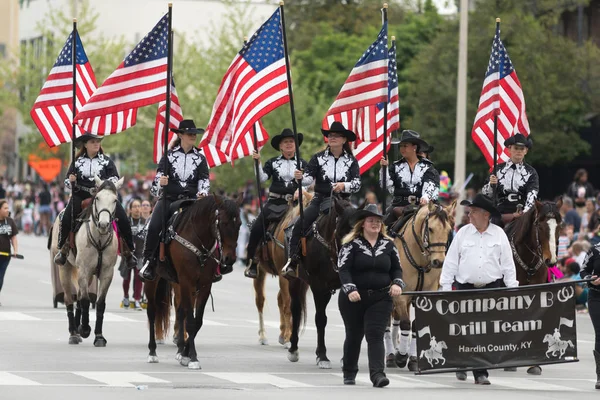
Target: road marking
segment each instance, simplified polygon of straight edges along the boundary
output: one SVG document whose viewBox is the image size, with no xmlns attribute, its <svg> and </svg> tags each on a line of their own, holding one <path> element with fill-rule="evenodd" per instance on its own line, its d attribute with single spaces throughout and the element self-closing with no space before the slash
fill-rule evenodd
<svg viewBox="0 0 600 400">
<path fill-rule="evenodd" d="M 528 390 L 545 391 L 582 391 L 579 389 L 570 387 L 551 384 L 551 383 L 535 381 L 535 380 L 520 378 L 501 378 L 491 377 L 490 380 L 493 386 L 497 386 L 504 387 L 508 389 Z"/>
<path fill-rule="evenodd" d="M 402 377 L 395 375 L 387 374 L 388 379 L 389 379 L 392 386 L 401 388 L 410 389 L 422 389 L 426 388 L 443 389 L 441 388 L 447 389 L 452 387 L 448 385 L 440 384 L 431 382 L 427 382 L 412 378 Z M 356 376 L 356 381 L 367 384 L 372 385 L 372 383 L 369 376 L 365 374 L 360 374 Z M 343 379 L 343 374 L 339 373 L 332 373 L 330 374 Z"/>
<path fill-rule="evenodd" d="M 39 386 L 40 383 L 15 375 L 11 373 L 5 372 L 0 372 L 0 386 Z"/>
<path fill-rule="evenodd" d="M 269 384 L 281 388 L 302 388 L 315 387 L 312 385 L 283 378 L 267 373 L 204 373 L 207 375 L 239 384 Z"/>
<path fill-rule="evenodd" d="M 0 321 L 37 321 L 41 319 L 39 318 L 33 317 L 29 315 L 19 312 L 0 312 Z"/>
<path fill-rule="evenodd" d="M 131 382 L 140 383 L 170 383 L 170 382 L 162 379 L 156 378 L 137 372 L 121 371 L 117 372 L 99 371 L 87 371 L 85 372 L 73 372 L 73 374 L 81 376 L 85 378 L 101 382 L 111 387 L 132 387 L 136 386 Z"/>
</svg>

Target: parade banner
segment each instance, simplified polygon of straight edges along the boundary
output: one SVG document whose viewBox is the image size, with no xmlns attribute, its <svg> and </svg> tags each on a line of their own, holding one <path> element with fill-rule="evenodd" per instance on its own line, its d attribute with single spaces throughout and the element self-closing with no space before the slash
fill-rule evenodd
<svg viewBox="0 0 600 400">
<path fill-rule="evenodd" d="M 578 361 L 577 354 L 575 299 L 574 281 L 508 288 L 416 293 L 414 299 L 417 342 L 418 372 L 423 373 L 447 372 L 458 370 L 489 369 L 562 363 Z"/>
</svg>

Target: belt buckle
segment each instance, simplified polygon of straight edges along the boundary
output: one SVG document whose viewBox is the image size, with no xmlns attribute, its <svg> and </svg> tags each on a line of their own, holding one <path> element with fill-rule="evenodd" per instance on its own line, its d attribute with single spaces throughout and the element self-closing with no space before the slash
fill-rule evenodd
<svg viewBox="0 0 600 400">
<path fill-rule="evenodd" d="M 407 197 L 408 202 L 414 204 L 416 203 L 416 197 L 415 195 L 411 195 Z"/>
<path fill-rule="evenodd" d="M 474 287 L 478 289 L 482 288 L 486 286 L 486 284 L 482 283 L 477 283 L 473 284 Z"/>
<path fill-rule="evenodd" d="M 286 194 L 284 197 L 284 199 L 288 202 L 292 201 L 294 196 L 291 194 Z"/>
</svg>

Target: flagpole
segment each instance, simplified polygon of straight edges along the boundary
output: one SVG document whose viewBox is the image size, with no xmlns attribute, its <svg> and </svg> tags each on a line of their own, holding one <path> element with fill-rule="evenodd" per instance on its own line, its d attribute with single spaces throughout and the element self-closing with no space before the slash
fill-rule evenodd
<svg viewBox="0 0 600 400">
<path fill-rule="evenodd" d="M 77 112 L 76 110 L 77 98 L 76 96 L 77 92 L 76 88 L 77 72 L 76 68 L 77 62 L 76 44 L 77 34 L 77 19 L 73 17 L 72 49 L 72 90 L 72 113 L 73 117 L 71 135 L 71 166 L 74 167 L 75 159 L 75 146 L 74 141 L 76 137 L 76 128 L 75 117 Z M 75 227 L 74 216 L 74 208 L 71 203 L 71 216 L 70 214 L 72 228 Z M 69 240 L 71 247 L 74 247 L 74 233 L 73 228 L 69 235 Z M 75 182 L 71 182 L 71 202 L 73 197 Z"/>
<path fill-rule="evenodd" d="M 289 96 L 293 131 L 295 144 L 295 154 L 297 158 L 297 170 L 301 170 L 301 159 L 297 131 L 295 113 L 290 67 L 286 34 L 284 12 L 284 1 L 280 1 L 280 7 L 282 31 L 283 35 L 284 53 Z M 299 213 L 300 217 L 302 252 L 305 256 L 306 253 L 306 240 L 304 234 L 304 220 L 302 188 L 302 178 L 296 182 L 298 182 L 298 191 Z"/>
<path fill-rule="evenodd" d="M 169 139 L 168 139 L 170 127 L 171 94 L 173 47 L 172 16 L 172 3 L 168 3 L 168 41 L 167 66 L 166 89 L 166 103 L 165 118 L 163 150 L 163 172 L 165 176 L 169 175 L 167 157 Z M 160 246 L 159 257 L 160 261 L 165 261 L 165 246 L 167 219 L 168 215 L 167 208 L 167 186 L 162 187 L 162 206 L 163 210 L 162 229 L 162 234 Z"/>
<path fill-rule="evenodd" d="M 498 144 L 497 129 L 498 115 L 500 110 L 499 107 L 494 110 L 494 119 L 493 123 L 494 141 L 493 164 L 493 175 L 497 177 L 497 158 L 498 154 L 497 150 Z M 493 201 L 495 208 L 497 205 L 497 189 L 498 185 L 492 185 L 493 191 Z M 496 18 L 496 30 L 498 33 L 498 39 L 500 39 L 500 18 Z M 503 63 L 500 63 L 500 77 Z M 499 80 L 497 80 L 496 83 L 498 85 Z M 500 96 L 498 92 L 498 100 Z"/>
<path fill-rule="evenodd" d="M 387 138 L 388 116 L 389 90 L 389 82 L 387 88 L 387 92 L 386 101 L 384 102 L 383 129 L 383 158 L 387 160 Z M 387 196 L 387 177 L 388 167 L 384 167 L 382 173 L 382 211 L 385 215 L 387 206 L 386 202 Z M 385 24 L 388 20 L 388 4 L 384 3 L 382 11 L 383 13 L 383 23 Z M 392 45 L 394 42 L 396 37 L 392 37 Z M 386 49 L 388 47 L 386 42 Z M 388 68 L 389 66 L 389 60 L 388 62 Z M 389 80 L 389 74 L 388 77 Z"/>
<path fill-rule="evenodd" d="M 257 189 L 257 194 L 259 206 L 260 214 L 263 215 L 262 221 L 263 235 L 263 243 L 267 242 L 265 239 L 266 229 L 266 222 L 264 216 L 262 199 L 261 194 L 261 185 L 259 171 L 259 160 L 254 160 L 255 169 L 255 173 Z M 254 123 L 252 128 L 253 134 L 253 145 L 256 152 L 259 152 L 258 146 L 258 142 L 256 126 L 257 123 Z M 247 39 L 248 38 L 244 37 L 244 45 L 248 44 L 247 43 Z"/>
</svg>

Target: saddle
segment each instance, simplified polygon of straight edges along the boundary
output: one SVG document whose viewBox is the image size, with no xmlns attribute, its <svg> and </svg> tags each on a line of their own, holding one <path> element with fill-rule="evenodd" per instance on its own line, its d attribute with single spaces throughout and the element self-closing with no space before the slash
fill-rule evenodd
<svg viewBox="0 0 600 400">
<path fill-rule="evenodd" d="M 396 235 L 402 228 L 410 218 L 418 212 L 419 207 L 415 205 L 406 205 L 408 206 L 394 207 L 392 211 L 397 218 L 397 219 L 390 227 L 390 233 Z"/>
</svg>

